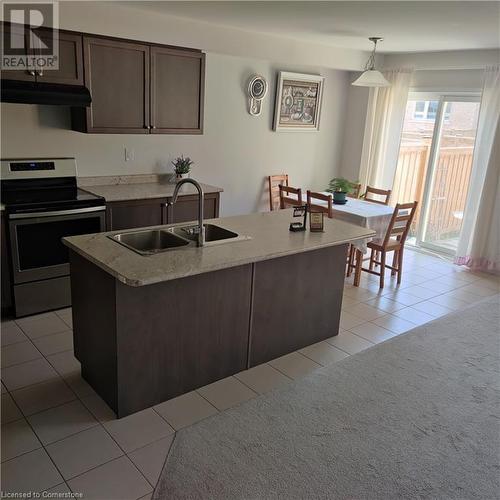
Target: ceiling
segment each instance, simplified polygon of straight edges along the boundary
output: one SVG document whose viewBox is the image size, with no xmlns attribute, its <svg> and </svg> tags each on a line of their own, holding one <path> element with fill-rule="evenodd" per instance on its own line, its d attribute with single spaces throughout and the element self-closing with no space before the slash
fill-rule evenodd
<svg viewBox="0 0 500 500">
<path fill-rule="evenodd" d="M 378 46 L 381 53 L 438 51 L 500 48 L 500 1 L 367 1 L 332 1 L 328 2 L 304 1 L 257 1 L 151 1 L 123 2 L 136 8 L 250 31 L 270 34 L 338 47 L 365 50 L 371 49 L 368 36 L 382 36 L 386 39 Z"/>
</svg>

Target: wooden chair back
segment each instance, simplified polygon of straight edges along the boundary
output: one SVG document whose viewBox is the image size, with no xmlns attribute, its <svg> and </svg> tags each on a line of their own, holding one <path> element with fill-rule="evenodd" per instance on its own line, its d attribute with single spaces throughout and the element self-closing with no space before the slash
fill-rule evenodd
<svg viewBox="0 0 500 500">
<path fill-rule="evenodd" d="M 268 176 L 269 199 L 270 201 L 270 210 L 272 211 L 280 208 L 280 198 L 279 185 L 288 186 L 288 174 L 282 174 L 278 175 L 274 175 Z"/>
<path fill-rule="evenodd" d="M 392 190 L 384 190 L 368 186 L 367 186 L 364 198 L 366 202 L 367 201 L 380 204 L 387 205 L 389 204 L 390 197 Z M 384 198 L 386 198 L 382 200 L 369 196 L 370 194 L 374 195 L 378 195 Z"/>
<path fill-rule="evenodd" d="M 290 186 L 279 185 L 279 190 L 280 208 L 284 209 L 291 206 L 296 206 L 303 205 L 302 196 L 302 190 L 299 188 L 290 187 Z M 289 194 L 295 194 L 297 197 L 290 197 Z"/>
<path fill-rule="evenodd" d="M 359 198 L 361 190 L 361 183 L 356 183 L 353 188 L 349 194 L 347 194 L 348 197 L 353 198 Z"/>
<path fill-rule="evenodd" d="M 329 218 L 333 218 L 333 202 L 332 195 L 327 195 L 317 192 L 313 192 L 307 189 L 307 203 L 310 211 L 326 213 Z M 327 206 L 314 203 L 314 200 L 318 200 L 322 201 L 327 202 Z"/>
<path fill-rule="evenodd" d="M 397 241 L 403 246 L 408 234 L 419 202 L 415 201 L 411 203 L 397 204 L 395 208 L 384 239 L 383 244 L 384 248 L 387 245 L 392 237 L 396 237 Z"/>
</svg>

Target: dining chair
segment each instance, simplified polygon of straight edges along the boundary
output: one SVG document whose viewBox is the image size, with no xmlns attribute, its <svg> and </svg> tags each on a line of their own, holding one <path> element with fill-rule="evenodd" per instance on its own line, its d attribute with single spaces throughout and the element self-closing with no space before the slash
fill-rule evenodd
<svg viewBox="0 0 500 500">
<path fill-rule="evenodd" d="M 361 190 L 361 183 L 356 183 L 358 184 L 353 184 L 354 187 L 352 189 L 347 195 L 347 197 L 354 198 L 359 198 Z"/>
<path fill-rule="evenodd" d="M 295 188 L 290 186 L 286 186 L 279 184 L 279 190 L 280 208 L 283 209 L 293 206 L 298 206 L 303 205 L 302 196 L 302 192 L 301 188 Z M 297 196 L 295 197 L 288 196 L 291 194 Z"/>
<path fill-rule="evenodd" d="M 367 201 L 380 204 L 387 205 L 389 204 L 390 197 L 392 190 L 386 190 L 375 188 L 367 185 L 366 190 L 364 197 L 365 201 Z M 385 197 L 383 200 L 369 196 L 370 194 Z"/>
<path fill-rule="evenodd" d="M 326 195 L 322 193 L 307 190 L 307 202 L 309 209 L 309 211 L 313 211 L 326 213 L 329 218 L 333 218 L 333 202 L 332 195 Z M 314 203 L 314 200 L 318 200 L 320 201 L 327 202 L 327 206 Z"/>
<path fill-rule="evenodd" d="M 272 211 L 280 208 L 280 200 L 279 185 L 288 186 L 288 174 L 281 174 L 275 175 L 268 176 L 269 199 L 270 203 L 270 210 Z"/>
<path fill-rule="evenodd" d="M 395 208 L 384 239 L 374 239 L 367 244 L 368 248 L 371 250 L 369 268 L 362 267 L 362 257 L 361 252 L 357 252 L 356 267 L 358 276 L 361 270 L 380 277 L 380 288 L 384 288 L 385 268 L 391 269 L 391 275 L 397 274 L 397 284 L 401 284 L 404 246 L 408 234 L 419 202 L 415 201 L 411 203 L 397 204 Z M 392 265 L 386 264 L 386 257 L 388 252 L 394 252 L 393 257 Z M 374 271 L 374 265 L 380 266 L 380 272 Z M 380 260 L 376 261 L 376 254 L 380 255 Z"/>
</svg>

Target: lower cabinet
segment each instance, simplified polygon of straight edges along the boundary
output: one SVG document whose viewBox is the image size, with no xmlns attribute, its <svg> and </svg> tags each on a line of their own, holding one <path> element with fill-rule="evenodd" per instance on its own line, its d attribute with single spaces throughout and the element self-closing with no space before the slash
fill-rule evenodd
<svg viewBox="0 0 500 500">
<path fill-rule="evenodd" d="M 107 230 L 111 231 L 144 227 L 166 224 L 194 221 L 198 220 L 198 197 L 195 195 L 187 195 L 179 197 L 176 203 L 172 206 L 166 205 L 171 198 L 159 199 L 149 199 L 125 201 L 111 202 L 107 203 Z M 219 193 L 209 193 L 205 195 L 204 214 L 205 219 L 215 218 L 219 216 Z"/>
</svg>

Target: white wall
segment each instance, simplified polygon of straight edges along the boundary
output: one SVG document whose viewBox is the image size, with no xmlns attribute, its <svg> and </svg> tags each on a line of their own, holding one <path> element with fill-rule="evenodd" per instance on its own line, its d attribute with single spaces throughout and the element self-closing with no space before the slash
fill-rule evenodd
<svg viewBox="0 0 500 500">
<path fill-rule="evenodd" d="M 319 189 L 326 187 L 328 180 L 336 174 L 340 159 L 348 87 L 348 72 L 282 64 L 209 53 L 206 62 L 205 129 L 202 136 L 84 134 L 70 130 L 70 113 L 67 107 L 8 104 L 1 105 L 2 141 L 2 157 L 55 156 L 76 156 L 80 176 L 105 175 L 119 175 L 170 171 L 170 160 L 181 153 L 192 157 L 196 163 L 192 175 L 199 180 L 224 187 L 221 210 L 224 215 L 253 212 L 267 207 L 263 178 L 269 174 L 288 172 L 292 184 Z M 319 72 L 326 77 L 320 132 L 273 132 L 272 127 L 276 76 L 279 69 L 304 72 Z M 248 115 L 245 89 L 248 77 L 256 72 L 268 78 L 270 89 L 259 118 Z M 124 162 L 124 146 L 135 150 L 135 161 Z"/>
</svg>

